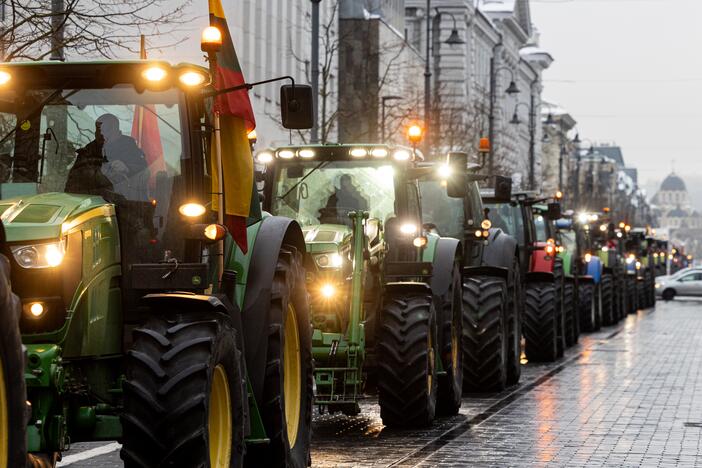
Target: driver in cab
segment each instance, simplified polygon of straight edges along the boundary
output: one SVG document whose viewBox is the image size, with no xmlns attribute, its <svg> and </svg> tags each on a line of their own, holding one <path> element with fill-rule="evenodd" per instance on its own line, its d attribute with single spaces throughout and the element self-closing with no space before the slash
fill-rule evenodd
<svg viewBox="0 0 702 468">
<path fill-rule="evenodd" d="M 322 218 L 335 218 L 336 222 L 343 224 L 349 224 L 348 214 L 352 211 L 369 211 L 369 202 L 354 184 L 351 175 L 345 174 L 339 178 L 339 187 L 331 194 L 323 211 L 326 216 L 322 216 Z"/>
</svg>

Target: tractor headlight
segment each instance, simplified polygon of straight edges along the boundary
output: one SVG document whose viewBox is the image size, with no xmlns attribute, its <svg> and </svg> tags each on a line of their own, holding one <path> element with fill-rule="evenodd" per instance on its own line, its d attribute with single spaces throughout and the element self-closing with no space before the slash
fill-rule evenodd
<svg viewBox="0 0 702 468">
<path fill-rule="evenodd" d="M 415 234 L 417 231 L 417 227 L 415 224 L 409 223 L 405 223 L 407 224 L 402 224 L 400 227 L 400 231 L 402 234 L 409 235 Z"/>
<path fill-rule="evenodd" d="M 330 254 L 321 254 L 314 257 L 316 262 L 319 267 L 326 268 L 340 268 L 343 264 L 343 258 L 340 254 L 336 253 L 332 253 Z"/>
<path fill-rule="evenodd" d="M 586 253 L 584 258 L 586 263 L 589 263 L 592 259 L 592 255 L 590 253 Z"/>
<path fill-rule="evenodd" d="M 658 289 L 662 288 L 661 287 L 661 283 L 656 282 L 655 284 L 655 288 Z"/>
<path fill-rule="evenodd" d="M 335 286 L 329 283 L 325 283 L 327 284 L 323 284 L 320 290 L 321 295 L 326 299 L 330 299 L 334 297 L 336 295 L 337 291 Z"/>
<path fill-rule="evenodd" d="M 16 262 L 23 268 L 49 268 L 58 266 L 62 263 L 65 253 L 65 246 L 63 241 L 58 242 L 25 246 L 12 246 L 11 250 Z"/>
</svg>

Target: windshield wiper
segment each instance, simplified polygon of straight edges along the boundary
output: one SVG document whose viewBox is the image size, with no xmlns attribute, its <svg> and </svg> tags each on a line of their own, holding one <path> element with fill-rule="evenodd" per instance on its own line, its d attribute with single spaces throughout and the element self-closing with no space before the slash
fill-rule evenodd
<svg viewBox="0 0 702 468">
<path fill-rule="evenodd" d="M 282 196 L 276 197 L 282 200 L 284 199 L 303 182 L 311 175 L 316 171 L 331 161 L 322 161 L 296 183 L 286 192 Z"/>
<path fill-rule="evenodd" d="M 4 144 L 10 137 L 14 135 L 21 126 L 23 122 L 33 119 L 36 115 L 41 113 L 42 109 L 51 101 L 57 97 L 64 91 L 63 87 L 54 91 L 34 108 L 32 110 L 29 114 L 22 118 L 22 120 L 17 122 L 16 126 L 0 139 L 0 145 Z M 77 89 L 66 95 L 64 99 L 68 98 L 79 91 L 79 89 Z"/>
</svg>

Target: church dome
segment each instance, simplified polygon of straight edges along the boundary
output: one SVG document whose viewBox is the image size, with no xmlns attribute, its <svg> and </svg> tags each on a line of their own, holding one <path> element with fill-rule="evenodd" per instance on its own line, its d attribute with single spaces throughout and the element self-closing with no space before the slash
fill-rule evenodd
<svg viewBox="0 0 702 468">
<path fill-rule="evenodd" d="M 668 212 L 667 216 L 670 217 L 679 218 L 683 218 L 688 216 L 688 212 L 684 210 L 679 207 L 676 208 Z"/>
<path fill-rule="evenodd" d="M 660 190 L 663 191 L 686 191 L 686 186 L 684 182 L 680 177 L 673 173 L 669 174 L 662 182 Z"/>
</svg>

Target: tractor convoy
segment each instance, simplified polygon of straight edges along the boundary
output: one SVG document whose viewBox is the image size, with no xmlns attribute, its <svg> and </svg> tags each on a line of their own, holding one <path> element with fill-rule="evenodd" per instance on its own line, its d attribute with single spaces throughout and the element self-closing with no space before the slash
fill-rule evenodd
<svg viewBox="0 0 702 468">
<path fill-rule="evenodd" d="M 222 152 L 246 130 L 221 126 L 219 97 L 251 88 L 256 84 L 222 86 L 215 46 L 204 44 L 211 68 L 157 61 L 43 62 L 0 64 L 0 219 L 3 225 L 0 246 L 0 467 L 55 466 L 72 443 L 118 440 L 125 466 L 309 466 L 313 411 L 359 415 L 375 387 L 383 424 L 396 428 L 425 427 L 438 417 L 458 414 L 464 394 L 500 391 L 519 382 L 524 361 L 555 361 L 577 342 L 581 331 L 595 331 L 655 303 L 655 277 L 683 267 L 689 259 L 645 228 L 636 228 L 602 213 L 562 211 L 559 199 L 533 192 L 512 192 L 512 179 L 486 172 L 465 153 L 453 152 L 429 162 L 417 148 L 383 144 L 336 144 L 285 146 L 257 151 L 253 165 L 226 165 Z M 282 126 L 297 130 L 312 127 L 311 88 L 292 83 L 281 88 Z M 223 180 L 252 181 L 250 215 L 231 222 L 225 205 L 235 187 Z"/>
</svg>

